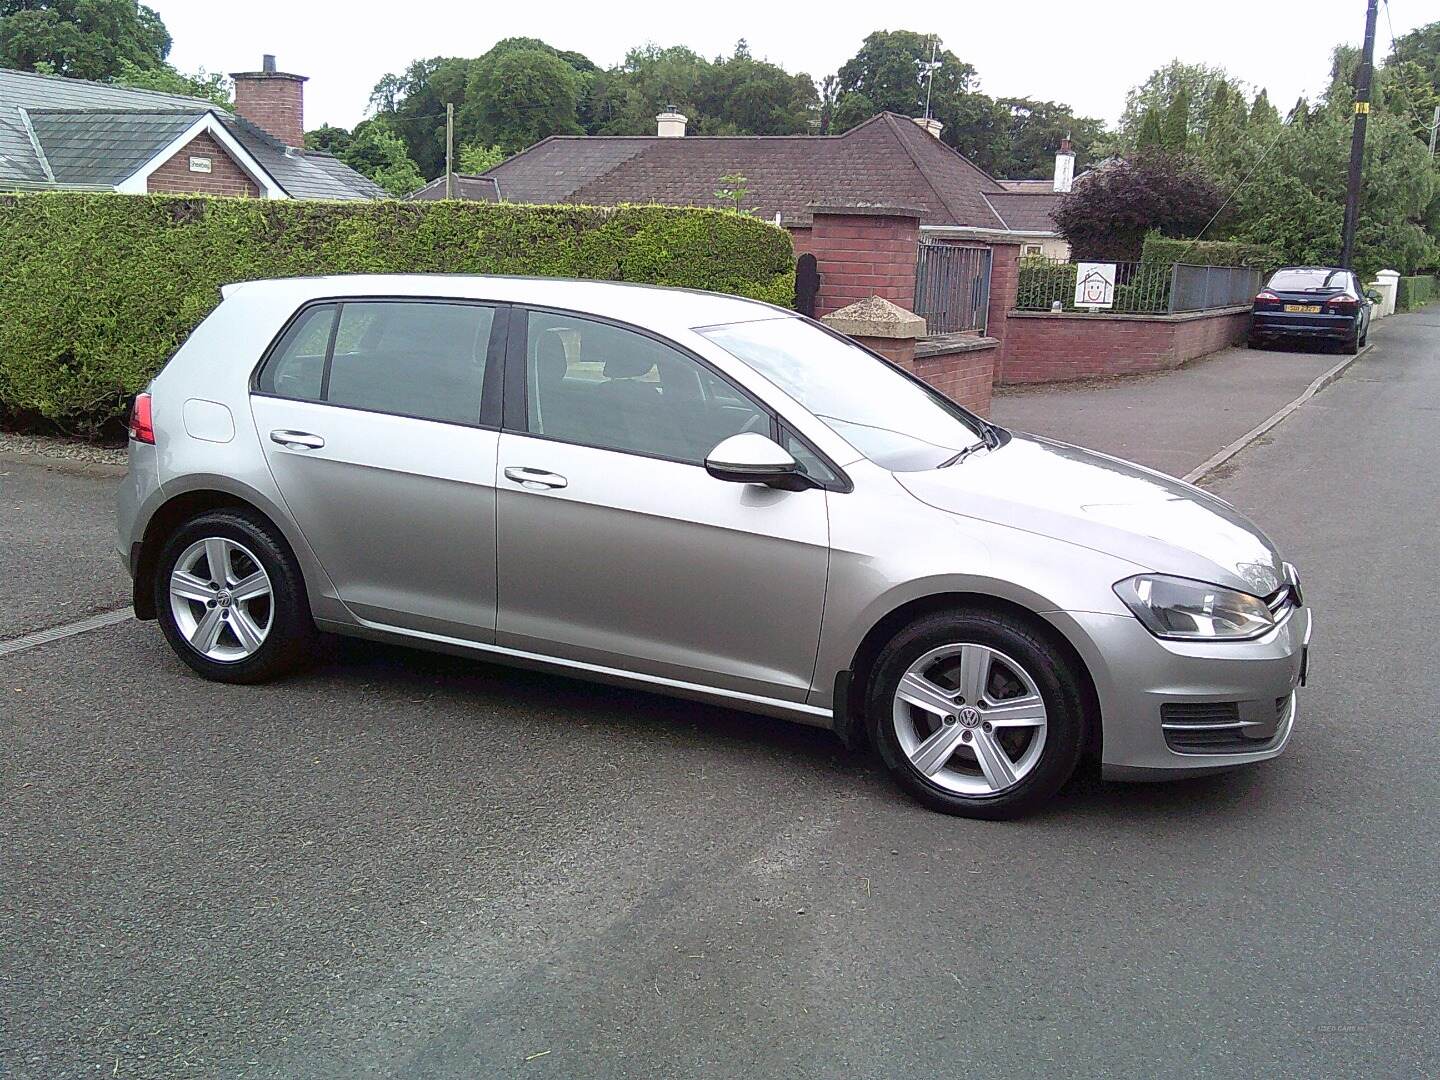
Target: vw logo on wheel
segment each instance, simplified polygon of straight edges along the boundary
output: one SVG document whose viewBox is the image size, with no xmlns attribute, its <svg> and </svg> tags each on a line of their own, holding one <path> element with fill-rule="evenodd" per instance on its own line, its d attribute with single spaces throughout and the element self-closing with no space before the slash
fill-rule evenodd
<svg viewBox="0 0 1440 1080">
<path fill-rule="evenodd" d="M 959 710 L 958 716 L 960 724 L 966 728 L 973 728 L 979 726 L 981 722 L 981 715 L 978 709 L 972 706 L 965 706 Z"/>
</svg>

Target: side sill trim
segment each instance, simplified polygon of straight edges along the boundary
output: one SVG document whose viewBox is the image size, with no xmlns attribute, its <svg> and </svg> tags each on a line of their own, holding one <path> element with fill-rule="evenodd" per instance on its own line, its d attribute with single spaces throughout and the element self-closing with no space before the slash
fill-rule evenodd
<svg viewBox="0 0 1440 1080">
<path fill-rule="evenodd" d="M 561 672 L 572 671 L 584 676 L 632 685 L 642 689 L 649 687 L 678 696 L 696 698 L 790 719 L 812 726 L 832 729 L 834 716 L 831 710 L 794 702 L 562 658 L 369 621 L 356 616 L 356 624 L 315 620 L 322 630 L 351 635 L 362 630 L 396 640 L 407 640 L 465 653 L 477 653 L 522 666 L 533 666 Z"/>
</svg>

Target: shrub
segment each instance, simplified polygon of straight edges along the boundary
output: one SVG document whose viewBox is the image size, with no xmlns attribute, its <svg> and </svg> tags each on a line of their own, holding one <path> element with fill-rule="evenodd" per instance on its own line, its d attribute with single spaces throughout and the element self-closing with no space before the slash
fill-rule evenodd
<svg viewBox="0 0 1440 1080">
<path fill-rule="evenodd" d="M 1266 272 L 1281 265 L 1280 254 L 1271 245 L 1234 241 L 1190 240 L 1166 237 L 1157 232 L 1150 232 L 1144 239 L 1141 258 L 1143 262 L 1170 264 L 1179 263 L 1210 266 L 1243 266 Z"/>
<path fill-rule="evenodd" d="M 454 272 L 576 277 L 681 286 L 737 294 L 788 306 L 793 303 L 795 257 L 787 233 L 752 217 L 719 210 L 646 206 L 607 208 L 452 202 L 339 203 L 103 194 L 41 193 L 0 196 L 0 415 L 41 419 L 54 429 L 92 434 L 122 415 L 127 397 L 142 388 L 197 324 L 218 304 L 221 284 L 266 277 L 363 272 Z"/>
<path fill-rule="evenodd" d="M 1427 275 L 1401 276 L 1397 281 L 1396 311 L 1415 310 L 1434 299 L 1437 294 L 1437 283 L 1435 277 Z"/>
</svg>

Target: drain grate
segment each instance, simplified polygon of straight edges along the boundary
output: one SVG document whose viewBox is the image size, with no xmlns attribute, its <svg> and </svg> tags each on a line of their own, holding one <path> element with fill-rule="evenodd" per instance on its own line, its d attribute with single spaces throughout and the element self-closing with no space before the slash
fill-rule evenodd
<svg viewBox="0 0 1440 1080">
<path fill-rule="evenodd" d="M 91 615 L 83 619 L 11 640 L 0 642 L 0 657 L 16 654 L 46 644 L 129 620 L 134 617 L 129 607 Z"/>
</svg>

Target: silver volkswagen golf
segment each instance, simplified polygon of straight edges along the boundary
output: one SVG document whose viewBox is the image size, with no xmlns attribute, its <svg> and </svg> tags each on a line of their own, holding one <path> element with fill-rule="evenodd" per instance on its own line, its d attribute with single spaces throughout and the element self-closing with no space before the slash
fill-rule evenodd
<svg viewBox="0 0 1440 1080">
<path fill-rule="evenodd" d="M 982 818 L 1014 817 L 1048 800 L 1085 761 L 1120 779 L 1183 777 L 1275 758 L 1291 737 L 1311 622 L 1295 571 L 1257 528 L 1221 499 L 1143 467 L 986 423 L 851 341 L 789 311 L 734 297 L 611 283 L 455 276 L 346 276 L 236 284 L 135 402 L 117 523 L 138 617 L 157 620 L 178 657 L 204 677 L 238 684 L 274 679 L 308 660 L 322 631 L 447 650 L 695 699 L 830 728 L 849 744 L 871 741 L 901 786 L 932 809 Z"/>
</svg>

